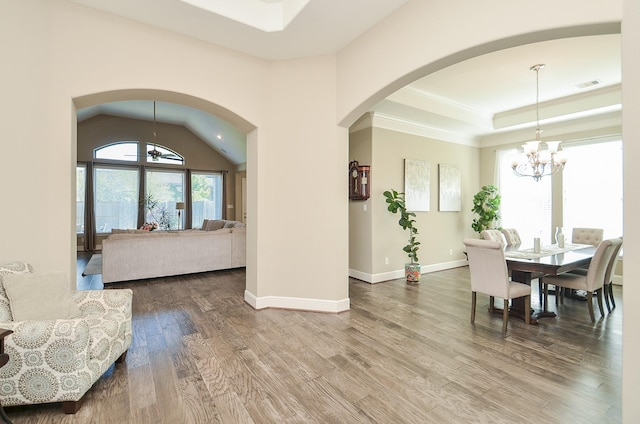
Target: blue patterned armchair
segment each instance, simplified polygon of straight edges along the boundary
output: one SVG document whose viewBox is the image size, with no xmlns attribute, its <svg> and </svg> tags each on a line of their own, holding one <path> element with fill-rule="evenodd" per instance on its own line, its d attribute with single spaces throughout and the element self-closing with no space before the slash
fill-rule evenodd
<svg viewBox="0 0 640 424">
<path fill-rule="evenodd" d="M 68 319 L 14 321 L 4 285 L 0 284 L 0 327 L 14 331 L 5 340 L 5 351 L 9 356 L 9 362 L 0 369 L 0 400 L 4 406 L 62 402 L 64 412 L 70 414 L 77 412 L 83 396 L 114 362 L 123 362 L 132 340 L 131 311 L 132 305 L 132 290 L 126 289 L 92 290 L 70 292 L 81 313 L 79 317 Z M 4 275 L 31 272 L 31 266 L 20 261 L 0 266 L 0 283 Z"/>
</svg>

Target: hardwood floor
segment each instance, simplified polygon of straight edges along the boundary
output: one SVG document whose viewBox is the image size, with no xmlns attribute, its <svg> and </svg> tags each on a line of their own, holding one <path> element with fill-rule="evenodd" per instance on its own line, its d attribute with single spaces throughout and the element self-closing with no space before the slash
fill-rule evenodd
<svg viewBox="0 0 640 424">
<path fill-rule="evenodd" d="M 400 280 L 372 285 L 355 280 L 350 281 L 351 310 L 338 315 L 273 309 L 256 311 L 244 303 L 245 271 L 234 270 L 107 285 L 134 289 L 134 339 L 125 363 L 111 368 L 87 394 L 78 414 L 65 416 L 59 404 L 6 408 L 14 423 L 469 423 L 485 422 L 506 423 L 617 423 L 621 422 L 622 300 L 620 287 L 615 287 L 617 308 L 592 325 L 584 301 L 568 299 L 557 307 L 558 318 L 543 318 L 539 326 L 528 326 L 522 321 L 511 319 L 506 337 L 501 334 L 501 317 L 488 315 L 488 298 L 479 295 L 475 326 L 470 323 L 470 289 L 468 267 L 423 275 L 422 283 L 413 287 Z M 537 291 L 531 301 L 538 307 Z M 550 309 L 557 310 L 552 299 Z"/>
</svg>

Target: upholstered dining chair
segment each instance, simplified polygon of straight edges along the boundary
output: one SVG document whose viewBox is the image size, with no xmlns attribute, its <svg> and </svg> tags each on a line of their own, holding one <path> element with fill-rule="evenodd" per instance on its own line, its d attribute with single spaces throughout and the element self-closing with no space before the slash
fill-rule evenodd
<svg viewBox="0 0 640 424">
<path fill-rule="evenodd" d="M 521 238 L 517 229 L 513 228 L 502 228 L 501 231 L 506 241 L 507 246 L 518 245 L 522 243 Z M 539 301 L 542 302 L 543 300 L 543 280 L 544 274 L 540 272 L 532 272 L 531 275 L 531 280 L 537 279 L 539 287 Z"/>
<path fill-rule="evenodd" d="M 500 242 L 503 246 L 507 246 L 507 241 L 504 236 L 502 232 L 500 230 L 492 229 L 488 229 L 486 230 L 482 230 L 480 234 L 483 239 L 486 240 L 490 240 Z"/>
<path fill-rule="evenodd" d="M 602 228 L 581 228 L 577 227 L 572 229 L 572 244 L 584 244 L 596 246 L 603 240 L 603 236 L 604 232 Z M 580 268 L 575 271 L 580 271 L 585 275 L 587 271 L 587 268 Z M 557 296 L 556 299 L 556 304 L 558 303 L 558 299 L 563 299 Z"/>
<path fill-rule="evenodd" d="M 615 307 L 615 300 L 613 294 L 613 283 L 612 281 L 620 250 L 622 246 L 622 237 L 619 237 L 620 243 L 614 243 L 613 252 L 607 266 L 603 283 L 603 295 L 608 313 Z M 585 276 L 588 270 L 582 269 L 577 269 L 569 272 Z"/>
<path fill-rule="evenodd" d="M 605 299 L 609 298 L 607 302 L 608 311 L 616 307 L 614 298 L 613 293 L 613 277 L 615 273 L 616 266 L 619 258 L 619 254 L 622 247 L 623 239 L 624 238 L 620 237 L 620 244 L 614 247 L 613 253 L 606 272 L 605 276 L 604 285 L 605 289 L 604 291 Z M 609 309 L 609 300 L 611 304 L 611 309 Z"/>
<path fill-rule="evenodd" d="M 615 247 L 622 243 L 621 239 L 610 239 L 601 241 L 598 246 L 585 275 L 581 275 L 573 272 L 564 273 L 559 275 L 553 275 L 546 276 L 544 281 L 545 303 L 546 305 L 547 290 L 548 284 L 554 285 L 558 288 L 566 288 L 586 291 L 587 304 L 590 316 L 592 322 L 596 322 L 593 309 L 593 294 L 596 293 L 600 312 L 604 317 L 604 311 L 602 303 L 602 298 L 604 287 L 605 275 Z"/>
<path fill-rule="evenodd" d="M 597 228 L 573 228 L 572 235 L 572 244 L 586 244 L 596 246 L 603 240 L 603 229 Z"/>
<path fill-rule="evenodd" d="M 521 238 L 517 230 L 513 228 L 502 228 L 501 231 L 503 235 L 506 240 L 508 246 L 521 244 Z"/>
<path fill-rule="evenodd" d="M 502 243 L 498 241 L 466 238 L 464 242 L 468 256 L 472 294 L 471 317 L 471 323 L 475 322 L 476 302 L 477 291 L 490 296 L 490 312 L 493 313 L 494 297 L 503 298 L 503 324 L 502 331 L 506 334 L 509 314 L 509 300 L 514 298 L 525 297 L 525 304 L 530 306 L 530 296 L 531 290 L 529 285 L 510 281 Z M 526 313 L 525 318 L 526 324 L 530 323 L 530 316 Z"/>
</svg>

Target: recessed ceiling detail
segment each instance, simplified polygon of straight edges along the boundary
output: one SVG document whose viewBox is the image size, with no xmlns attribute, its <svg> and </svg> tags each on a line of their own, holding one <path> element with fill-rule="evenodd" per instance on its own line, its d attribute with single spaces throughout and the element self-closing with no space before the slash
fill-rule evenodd
<svg viewBox="0 0 640 424">
<path fill-rule="evenodd" d="M 263 31 L 266 32 L 272 32 L 283 31 L 288 25 L 304 8 L 309 2 L 309 0 L 235 0 L 231 1 L 227 0 L 179 0 L 183 2 L 199 8 L 225 17 Z"/>
</svg>

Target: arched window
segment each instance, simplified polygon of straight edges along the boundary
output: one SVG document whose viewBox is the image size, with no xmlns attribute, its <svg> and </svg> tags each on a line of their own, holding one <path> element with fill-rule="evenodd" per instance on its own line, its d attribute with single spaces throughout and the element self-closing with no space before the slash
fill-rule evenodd
<svg viewBox="0 0 640 424">
<path fill-rule="evenodd" d="M 163 163 L 165 164 L 182 165 L 184 164 L 184 157 L 180 155 L 176 152 L 163 146 L 155 144 L 146 144 L 146 151 L 147 153 L 146 158 L 146 162 Z"/>
<path fill-rule="evenodd" d="M 94 151 L 94 158 L 119 161 L 138 162 L 139 152 L 139 143 L 135 141 L 122 141 L 98 147 Z M 146 144 L 146 149 L 141 155 L 146 158 L 140 162 L 149 162 L 176 165 L 184 165 L 184 157 L 176 152 L 163 146 L 155 144 Z"/>
<path fill-rule="evenodd" d="M 134 141 L 123 141 L 102 146 L 94 149 L 94 159 L 100 159 L 115 160 L 133 162 L 138 162 L 138 143 Z"/>
</svg>

